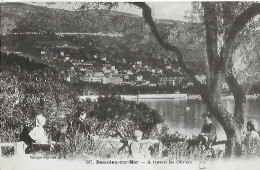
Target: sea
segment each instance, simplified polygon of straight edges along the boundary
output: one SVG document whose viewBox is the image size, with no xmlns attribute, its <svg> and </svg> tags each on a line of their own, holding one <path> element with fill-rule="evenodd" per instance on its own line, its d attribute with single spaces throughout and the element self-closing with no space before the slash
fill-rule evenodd
<svg viewBox="0 0 260 170">
<path fill-rule="evenodd" d="M 144 102 L 153 109 L 157 110 L 162 116 L 166 125 L 169 127 L 169 133 L 173 133 L 177 131 L 183 134 L 188 136 L 186 137 L 190 137 L 193 135 L 197 135 L 200 133 L 203 122 L 201 115 L 206 111 L 206 107 L 202 100 L 195 99 L 179 98 L 174 99 L 139 99 L 138 103 L 139 102 Z M 247 99 L 245 107 L 245 125 L 248 120 L 253 119 L 257 120 L 260 124 L 260 98 L 256 99 Z M 231 113 L 233 113 L 234 107 L 234 99 L 228 98 L 222 100 L 222 105 Z M 226 138 L 224 131 L 220 124 L 213 118 L 213 122 L 215 125 L 217 130 L 217 134 L 218 140 L 225 140 Z"/>
</svg>

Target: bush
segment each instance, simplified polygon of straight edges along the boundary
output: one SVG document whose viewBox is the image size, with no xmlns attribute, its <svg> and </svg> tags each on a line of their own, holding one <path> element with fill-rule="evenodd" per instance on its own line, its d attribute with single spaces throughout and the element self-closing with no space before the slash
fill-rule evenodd
<svg viewBox="0 0 260 170">
<path fill-rule="evenodd" d="M 58 78 L 59 77 L 53 68 L 40 63 L 37 63 L 28 59 L 11 54 L 7 56 L 7 55 L 1 52 L 1 58 L 2 66 L 0 74 L 1 78 L 0 89 L 1 89 L 0 98 L 1 103 L 0 126 L 0 137 L 3 141 L 8 142 L 19 141 L 19 134 L 24 123 L 28 118 L 33 125 L 34 123 L 35 116 L 42 113 L 47 119 L 49 124 L 51 124 L 61 117 L 72 114 L 77 106 L 77 93 L 75 93 L 76 89 L 69 84 Z"/>
<path fill-rule="evenodd" d="M 142 103 L 137 104 L 136 102 L 124 100 L 119 97 L 113 96 L 107 96 L 105 97 L 99 97 L 97 102 L 95 103 L 94 110 L 90 113 L 90 117 L 96 119 L 96 123 L 94 128 L 96 132 L 102 135 L 102 132 L 113 131 L 119 131 L 127 138 L 133 138 L 133 133 L 135 129 L 139 129 L 143 132 L 145 137 L 151 137 L 152 132 L 155 126 L 163 122 L 163 120 L 158 112 L 154 110 L 149 108 L 146 104 Z"/>
<path fill-rule="evenodd" d="M 259 157 L 260 155 L 260 141 L 250 141 L 246 142 L 243 142 L 242 145 L 242 157 L 244 158 Z"/>
</svg>

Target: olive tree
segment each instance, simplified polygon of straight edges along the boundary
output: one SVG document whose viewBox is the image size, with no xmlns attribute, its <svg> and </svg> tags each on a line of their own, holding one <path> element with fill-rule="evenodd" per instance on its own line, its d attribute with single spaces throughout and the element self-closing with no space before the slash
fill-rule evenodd
<svg viewBox="0 0 260 170">
<path fill-rule="evenodd" d="M 238 48 L 243 49 L 239 52 L 245 52 L 244 48 L 240 48 L 242 44 L 246 43 L 245 39 L 250 41 L 250 37 L 249 33 L 253 31 L 259 31 L 259 22 L 256 22 L 257 18 L 256 18 L 260 13 L 260 4 L 252 2 L 199 2 L 197 7 L 194 11 L 200 15 L 199 18 L 202 25 L 202 36 L 204 36 L 206 53 L 205 60 L 207 67 L 207 83 L 202 85 L 195 76 L 195 71 L 188 66 L 184 59 L 185 57 L 184 51 L 182 51 L 179 44 L 170 43 L 165 38 L 164 33 L 160 33 L 155 21 L 152 16 L 152 10 L 147 3 L 141 2 L 129 2 L 129 4 L 139 7 L 142 11 L 142 16 L 146 24 L 149 25 L 151 33 L 158 43 L 159 46 L 172 54 L 172 58 L 176 58 L 178 65 L 181 69 L 193 82 L 193 83 L 199 92 L 207 108 L 214 116 L 223 128 L 226 134 L 227 139 L 226 146 L 226 155 L 231 156 L 235 155 L 237 156 L 241 155 L 241 130 L 244 124 L 244 107 L 248 86 L 245 88 L 242 80 L 247 80 L 250 76 L 247 74 L 241 74 L 244 70 L 240 70 L 235 67 L 237 58 L 235 56 Z M 227 83 L 235 101 L 235 105 L 233 113 L 228 112 L 223 106 L 221 102 L 222 89 L 224 83 Z M 94 8 L 99 8 L 101 7 L 110 9 L 118 5 L 118 3 L 84 3 L 80 6 L 80 10 L 88 9 L 94 5 Z M 250 63 L 246 63 L 245 66 L 250 67 Z M 251 59 L 247 59 L 243 61 L 254 61 Z M 247 31 L 244 30 L 248 27 Z M 247 47 L 246 49 L 250 51 Z"/>
<path fill-rule="evenodd" d="M 251 4 L 243 8 L 242 12 L 237 15 L 234 10 L 238 8 L 237 4 L 218 2 L 203 2 L 201 3 L 203 15 L 202 18 L 205 31 L 206 51 L 207 62 L 209 74 L 207 78 L 208 80 L 206 85 L 201 84 L 196 78 L 193 70 L 188 67 L 183 60 L 184 56 L 183 53 L 178 46 L 178 44 L 174 45 L 167 42 L 162 38 L 157 28 L 151 13 L 151 8 L 145 3 L 133 3 L 132 4 L 141 8 L 143 17 L 150 27 L 151 32 L 161 47 L 165 50 L 171 51 L 177 58 L 178 63 L 180 67 L 193 82 L 196 87 L 199 91 L 202 98 L 207 108 L 214 116 L 223 128 L 227 136 L 226 151 L 227 156 L 237 155 L 238 157 L 241 153 L 241 128 L 244 123 L 244 113 L 245 91 L 239 82 L 237 77 L 233 74 L 232 67 L 232 55 L 235 49 L 236 38 L 254 17 L 260 14 L 260 3 L 255 3 Z M 222 88 L 225 81 L 228 85 L 235 99 L 235 106 L 234 113 L 230 113 L 223 107 L 221 103 Z M 220 6 L 223 10 L 222 21 L 229 22 L 223 31 L 222 36 L 219 36 L 219 30 L 221 26 L 218 17 L 218 9 Z"/>
</svg>

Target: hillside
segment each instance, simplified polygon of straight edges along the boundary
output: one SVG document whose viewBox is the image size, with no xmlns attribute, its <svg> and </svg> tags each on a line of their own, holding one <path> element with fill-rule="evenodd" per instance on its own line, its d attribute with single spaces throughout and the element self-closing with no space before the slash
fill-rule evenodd
<svg viewBox="0 0 260 170">
<path fill-rule="evenodd" d="M 155 50 L 154 55 L 160 58 L 165 52 L 156 52 L 158 51 L 163 51 L 158 47 L 150 33 L 148 26 L 144 23 L 143 18 L 130 14 L 113 11 L 106 11 L 101 15 L 99 10 L 91 10 L 81 13 L 78 11 L 70 11 L 58 9 L 52 9 L 45 7 L 36 6 L 19 3 L 3 3 L 1 6 L 1 33 L 6 34 L 13 32 L 38 32 L 42 31 L 53 32 L 72 32 L 89 33 L 120 34 L 124 36 L 120 39 L 116 39 L 105 42 L 105 46 L 110 46 L 112 41 L 117 41 L 117 44 L 124 44 L 128 43 L 131 47 L 127 46 L 127 48 L 138 51 L 136 48 L 141 48 L 145 51 Z M 163 20 L 156 20 L 158 28 L 165 38 L 170 40 L 169 42 L 180 45 L 187 57 L 187 61 L 197 61 L 202 59 L 205 54 L 203 39 L 195 36 L 191 31 L 194 24 L 179 21 Z M 178 37 L 172 35 L 172 33 L 178 32 Z M 191 44 L 191 46 L 187 46 L 187 44 Z"/>
<path fill-rule="evenodd" d="M 9 31 L 14 31 L 15 28 L 20 31 L 34 31 L 47 30 L 55 32 L 102 32 L 106 33 L 110 32 L 115 32 L 126 33 L 133 30 L 137 31 L 142 31 L 142 27 L 143 23 L 141 18 L 133 15 L 113 11 L 105 12 L 105 14 L 101 14 L 100 11 L 94 10 L 90 10 L 83 13 L 76 11 L 70 11 L 58 9 L 52 9 L 45 7 L 36 6 L 19 3 L 5 3 L 1 5 L 1 12 L 3 23 L 7 20 L 14 24 L 11 30 L 2 30 L 3 33 L 7 33 Z"/>
<path fill-rule="evenodd" d="M 115 32 L 127 34 L 128 33 L 137 33 L 139 34 L 143 32 L 148 31 L 147 25 L 143 22 L 143 18 L 135 15 L 121 12 L 114 11 L 100 10 L 90 10 L 82 12 L 80 11 L 71 11 L 59 9 L 55 9 L 39 6 L 30 5 L 21 3 L 1 3 L 1 10 L 2 26 L 1 33 L 7 33 L 10 31 L 14 31 L 15 27 L 19 31 L 34 31 L 47 30 L 55 32 L 96 32 L 111 33 Z M 185 23 L 180 21 L 166 20 L 156 20 L 160 27 L 164 26 L 168 29 L 170 29 L 171 25 L 173 26 L 177 24 L 183 24 Z M 14 24 L 8 25 L 7 22 L 9 22 Z M 9 30 L 4 28 L 10 26 Z"/>
<path fill-rule="evenodd" d="M 12 54 L 1 53 L 1 73 L 0 71 L 1 81 L 0 85 L 1 89 L 0 100 L 3 116 L 3 117 L 11 113 L 14 116 L 12 121 L 19 124 L 23 121 L 25 115 L 32 117 L 42 112 L 50 118 L 60 114 L 71 109 L 72 104 L 77 97 L 78 93 L 78 88 L 72 84 L 69 83 L 63 80 L 63 77 L 56 70 L 56 69 L 49 66 L 24 57 Z M 13 107 L 17 107 L 14 109 Z"/>
</svg>

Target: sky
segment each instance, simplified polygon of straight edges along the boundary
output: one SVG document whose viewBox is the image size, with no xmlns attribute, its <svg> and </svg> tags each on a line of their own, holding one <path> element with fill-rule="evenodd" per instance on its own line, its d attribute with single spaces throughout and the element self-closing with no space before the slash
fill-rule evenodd
<svg viewBox="0 0 260 170">
<path fill-rule="evenodd" d="M 153 12 L 153 17 L 157 19 L 165 19 L 182 20 L 186 20 L 184 19 L 185 11 L 192 9 L 191 8 L 191 2 L 184 2 L 178 1 L 180 2 L 147 2 L 148 5 L 152 8 Z M 141 10 L 136 7 L 130 7 L 129 5 L 125 4 L 124 4 L 119 7 L 119 11 L 120 11 L 120 7 L 122 8 L 122 12 L 125 12 L 135 14 L 141 16 Z"/>
<path fill-rule="evenodd" d="M 153 13 L 152 13 L 154 18 L 159 19 L 165 19 L 178 20 L 187 21 L 184 19 L 185 11 L 192 9 L 191 8 L 191 2 L 185 1 L 173 1 L 155 2 L 147 1 L 147 3 L 152 9 Z M 57 8 L 69 10 L 73 10 L 77 9 L 79 5 L 78 3 L 74 3 L 68 4 L 65 2 L 61 2 L 57 3 L 54 5 L 47 5 L 42 1 L 43 2 L 39 1 L 33 5 L 37 5 L 46 6 L 53 8 Z M 141 9 L 138 8 L 132 5 L 127 4 L 121 2 L 116 10 L 120 12 L 124 12 L 133 14 L 141 16 Z M 21 2 L 25 2 L 24 0 Z"/>
</svg>

